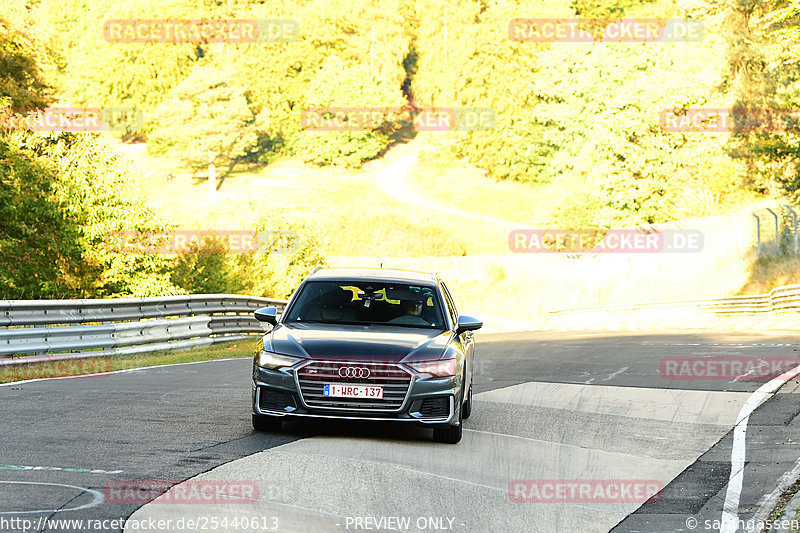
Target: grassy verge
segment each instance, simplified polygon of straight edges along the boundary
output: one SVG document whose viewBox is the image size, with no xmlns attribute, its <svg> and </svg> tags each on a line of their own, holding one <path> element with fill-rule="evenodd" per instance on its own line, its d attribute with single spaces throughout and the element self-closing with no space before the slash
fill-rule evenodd
<svg viewBox="0 0 800 533">
<path fill-rule="evenodd" d="M 800 257 L 794 256 L 763 256 L 753 261 L 749 269 L 749 278 L 737 294 L 742 295 L 749 295 L 766 293 L 778 286 L 800 283 Z"/>
<path fill-rule="evenodd" d="M 453 215 L 437 213 L 400 202 L 384 194 L 376 183 L 381 170 L 347 170 L 335 168 L 315 168 L 289 159 L 262 168 L 240 169 L 227 176 L 213 201 L 209 200 L 207 180 L 192 176 L 179 167 L 172 168 L 174 179 L 167 181 L 168 161 L 145 155 L 139 146 L 120 145 L 118 149 L 132 160 L 142 174 L 138 186 L 154 209 L 166 219 L 186 229 L 251 230 L 258 218 L 275 209 L 297 221 L 304 222 L 317 229 L 328 256 L 453 256 L 507 252 L 507 232 L 474 220 L 454 220 Z"/>
<path fill-rule="evenodd" d="M 234 342 L 211 347 L 182 351 L 166 351 L 147 354 L 124 355 L 109 357 L 99 357 L 32 364 L 26 364 L 0 368 L 0 383 L 5 383 L 36 379 L 94 374 L 134 368 L 223 359 L 238 357 L 247 357 L 252 355 L 256 340 Z"/>
<path fill-rule="evenodd" d="M 791 533 L 797 533 L 799 530 L 792 522 L 796 523 L 800 517 L 800 509 L 792 516 L 786 516 L 787 507 L 800 489 L 800 481 L 795 481 L 792 485 L 787 488 L 781 495 L 778 500 L 768 519 L 770 522 L 790 522 L 789 527 L 783 529 Z"/>
<path fill-rule="evenodd" d="M 450 207 L 520 224 L 520 227 L 545 227 L 553 212 L 561 204 L 561 195 L 555 186 L 548 184 L 539 184 L 535 185 L 509 181 L 497 181 L 486 177 L 484 172 L 450 155 L 444 149 L 434 153 L 425 150 L 408 176 L 408 183 L 416 192 L 440 204 Z"/>
<path fill-rule="evenodd" d="M 538 322 L 547 318 L 548 312 L 556 309 L 669 300 L 679 300 L 722 297 L 734 293 L 746 280 L 749 257 L 722 257 L 708 267 L 695 267 L 681 254 L 668 254 L 653 256 L 618 257 L 608 256 L 582 259 L 562 257 L 553 257 L 532 266 L 529 273 L 509 271 L 502 263 L 491 269 L 488 280 L 448 280 L 461 312 L 472 313 L 480 312 L 515 319 Z"/>
<path fill-rule="evenodd" d="M 416 192 L 445 206 L 518 223 L 523 227 L 541 228 L 559 226 L 568 228 L 583 227 L 579 222 L 564 222 L 563 206 L 582 193 L 587 184 L 573 177 L 565 176 L 550 183 L 525 183 L 509 181 L 497 181 L 486 177 L 484 172 L 453 156 L 444 146 L 436 148 L 428 147 L 422 151 L 417 166 L 409 173 L 408 182 Z M 738 191 L 713 201 L 706 202 L 701 206 L 685 206 L 689 213 L 687 217 L 701 217 L 736 211 L 750 205 L 760 199 L 756 194 Z M 586 206 L 596 210 L 600 206 Z"/>
</svg>

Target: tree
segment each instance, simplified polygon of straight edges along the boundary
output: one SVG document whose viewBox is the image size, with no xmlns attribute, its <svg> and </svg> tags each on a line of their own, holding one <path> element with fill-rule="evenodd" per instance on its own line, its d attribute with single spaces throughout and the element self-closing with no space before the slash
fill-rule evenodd
<svg viewBox="0 0 800 533">
<path fill-rule="evenodd" d="M 79 243 L 81 229 L 76 220 L 66 213 L 64 204 L 54 199 L 58 186 L 57 176 L 51 165 L 34 156 L 4 136 L 0 136 L 0 235 L 0 299 L 51 298 L 74 296 L 80 292 L 82 263 L 82 249 Z"/>
<path fill-rule="evenodd" d="M 122 2 L 111 0 L 42 0 L 35 15 L 54 31 L 56 41 L 64 57 L 64 66 L 52 80 L 58 85 L 61 96 L 72 105 L 92 107 L 125 107 L 148 115 L 189 73 L 193 65 L 202 60 L 208 46 L 204 43 L 119 43 L 106 40 L 103 26 L 107 20 L 142 19 L 179 19 L 220 18 L 226 15 L 216 1 L 161 0 L 156 9 L 150 0 L 133 0 Z M 126 122 L 124 139 L 141 137 L 143 130 L 142 122 L 137 119 Z"/>
<path fill-rule="evenodd" d="M 497 120 L 491 129 L 456 132 L 447 139 L 454 153 L 485 170 L 492 179 L 554 184 L 547 190 L 561 199 L 553 224 L 602 226 L 658 221 L 713 210 L 717 195 L 729 193 L 732 167 L 724 150 L 724 138 L 701 134 L 672 133 L 660 129 L 659 114 L 661 110 L 720 105 L 725 100 L 716 89 L 724 62 L 713 40 L 679 43 L 574 43 L 516 42 L 509 38 L 509 21 L 521 18 L 565 18 L 654 17 L 648 2 L 574 2 L 572 11 L 565 4 L 550 3 L 531 14 L 525 2 L 466 4 L 460 9 L 432 1 L 429 7 L 437 16 L 423 17 L 416 46 L 420 53 L 418 72 L 412 81 L 413 94 L 420 100 L 443 106 L 462 106 L 494 109 Z M 676 16 L 666 8 L 663 17 Z M 719 176 L 721 169 L 730 175 Z"/>
<path fill-rule="evenodd" d="M 0 172 L 4 176 L 0 193 L 3 224 L 0 233 L 0 277 L 4 282 L 7 298 L 150 296 L 179 293 L 168 280 L 169 258 L 158 254 L 132 251 L 119 246 L 119 234 L 127 234 L 131 245 L 147 241 L 151 235 L 163 233 L 167 228 L 145 204 L 143 199 L 133 187 L 129 166 L 99 134 L 82 133 L 13 131 L 0 135 Z"/>
<path fill-rule="evenodd" d="M 232 257 L 232 271 L 235 279 L 239 279 L 244 286 L 243 292 L 247 294 L 279 298 L 288 298 L 313 268 L 325 265 L 324 246 L 319 237 L 319 229 L 294 220 L 293 214 L 278 207 L 258 214 L 253 224 L 254 232 L 259 235 L 258 242 L 258 249 L 255 253 L 241 254 Z"/>
<path fill-rule="evenodd" d="M 157 107 L 151 122 L 152 131 L 149 135 L 148 149 L 154 153 L 180 156 L 186 163 L 196 167 L 201 167 L 209 163 L 209 153 L 213 160 L 230 167 L 256 145 L 255 117 L 249 108 L 243 90 L 233 83 L 230 75 L 217 68 L 198 65 L 194 67 L 189 77 L 178 85 L 168 98 Z"/>
<path fill-rule="evenodd" d="M 0 13 L 0 79 L 0 97 L 5 97 L 12 111 L 18 112 L 46 106 L 53 101 L 53 88 L 46 78 L 46 71 L 55 68 L 60 59 L 49 38 L 49 33 L 28 10 L 27 6 L 20 0 L 8 0 L 7 11 Z"/>
<path fill-rule="evenodd" d="M 729 68 L 724 80 L 735 97 L 734 133 L 729 144 L 729 152 L 734 159 L 741 162 L 744 168 L 744 183 L 749 187 L 774 197 L 782 193 L 794 201 L 800 201 L 800 122 L 796 115 L 800 100 L 800 55 L 796 44 L 800 38 L 800 3 L 796 0 L 768 3 L 757 0 L 738 2 L 732 1 L 721 4 L 721 9 L 725 15 Z"/>
<path fill-rule="evenodd" d="M 399 109 L 404 106 L 405 100 L 399 83 L 383 79 L 365 63 L 345 62 L 334 56 L 327 59 L 308 87 L 305 99 L 311 108 L 329 109 L 344 108 L 372 110 Z M 387 113 L 384 120 L 380 119 L 366 131 L 308 131 L 299 137 L 294 149 L 304 160 L 322 165 L 341 164 L 347 166 L 356 167 L 384 152 L 390 141 L 389 132 L 396 124 L 396 120 L 391 120 L 392 115 Z"/>
</svg>

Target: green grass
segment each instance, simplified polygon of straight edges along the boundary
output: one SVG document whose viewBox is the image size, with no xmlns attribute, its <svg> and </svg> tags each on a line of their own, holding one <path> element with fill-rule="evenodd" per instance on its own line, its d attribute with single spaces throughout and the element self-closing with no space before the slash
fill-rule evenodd
<svg viewBox="0 0 800 533">
<path fill-rule="evenodd" d="M 251 356 L 256 344 L 255 340 L 238 341 L 215 346 L 184 351 L 166 351 L 147 354 L 124 355 L 109 357 L 100 357 L 33 364 L 25 364 L 0 368 L 0 383 L 5 383 L 35 379 L 71 376 L 101 373 L 127 369 L 164 365 Z"/>
<path fill-rule="evenodd" d="M 571 176 L 549 183 L 534 184 L 509 181 L 499 181 L 487 178 L 484 172 L 449 154 L 445 148 L 428 148 L 422 151 L 419 164 L 411 171 L 408 181 L 419 194 L 432 199 L 443 205 L 517 223 L 522 227 L 534 228 L 553 227 L 555 221 L 562 220 L 564 216 L 559 210 L 587 184 Z M 751 192 L 738 190 L 716 201 L 706 202 L 686 217 L 700 217 L 732 212 L 746 207 L 763 198 Z M 566 228 L 581 228 L 581 223 L 565 224 L 556 224 Z"/>
<path fill-rule="evenodd" d="M 446 206 L 516 223 L 523 227 L 545 227 L 561 201 L 561 194 L 556 186 L 548 184 L 528 184 L 510 181 L 498 181 L 486 177 L 485 173 L 449 155 L 444 150 L 433 153 L 427 151 L 422 154 L 416 167 L 411 171 L 408 181 L 412 188 L 420 194 Z"/>
<path fill-rule="evenodd" d="M 142 154 L 140 148 L 121 145 L 119 149 L 130 156 L 142 173 L 140 189 L 146 196 L 150 205 L 168 220 L 185 229 L 211 229 L 250 230 L 266 210 L 276 208 L 291 218 L 311 225 L 317 229 L 325 248 L 325 254 L 335 256 L 440 256 L 507 253 L 507 232 L 477 220 L 458 220 L 452 215 L 433 212 L 397 201 L 383 193 L 376 183 L 377 173 L 362 170 L 354 171 L 335 168 L 315 168 L 293 160 L 283 161 L 263 168 L 239 170 L 226 177 L 215 201 L 209 202 L 207 180 L 192 177 L 178 166 L 171 168 L 176 179 L 167 183 L 165 176 L 170 167 L 164 160 Z"/>
</svg>

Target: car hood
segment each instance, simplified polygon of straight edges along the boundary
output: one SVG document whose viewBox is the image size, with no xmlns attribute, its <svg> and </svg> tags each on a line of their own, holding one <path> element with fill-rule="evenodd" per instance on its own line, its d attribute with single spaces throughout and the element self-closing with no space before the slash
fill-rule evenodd
<svg viewBox="0 0 800 533">
<path fill-rule="evenodd" d="M 264 347 L 276 353 L 299 357 L 327 360 L 370 361 L 391 362 L 439 359 L 443 355 L 453 332 L 433 329 L 408 327 L 311 324 L 279 324 L 264 337 Z"/>
</svg>

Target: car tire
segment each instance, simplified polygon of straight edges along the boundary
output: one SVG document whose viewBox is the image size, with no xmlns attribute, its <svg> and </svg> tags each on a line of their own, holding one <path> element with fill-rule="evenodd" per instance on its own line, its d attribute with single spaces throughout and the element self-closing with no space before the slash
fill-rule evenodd
<svg viewBox="0 0 800 533">
<path fill-rule="evenodd" d="M 472 389 L 471 384 L 467 394 L 467 400 L 463 403 L 462 410 L 462 418 L 467 419 L 470 417 L 472 409 Z"/>
<path fill-rule="evenodd" d="M 282 419 L 277 417 L 252 414 L 252 424 L 255 431 L 262 432 L 271 432 L 280 431 L 282 424 Z"/>
<path fill-rule="evenodd" d="M 462 439 L 463 427 L 463 406 L 459 411 L 459 425 L 444 425 L 434 426 L 433 433 L 433 437 L 436 442 L 454 444 L 458 443 Z"/>
</svg>

